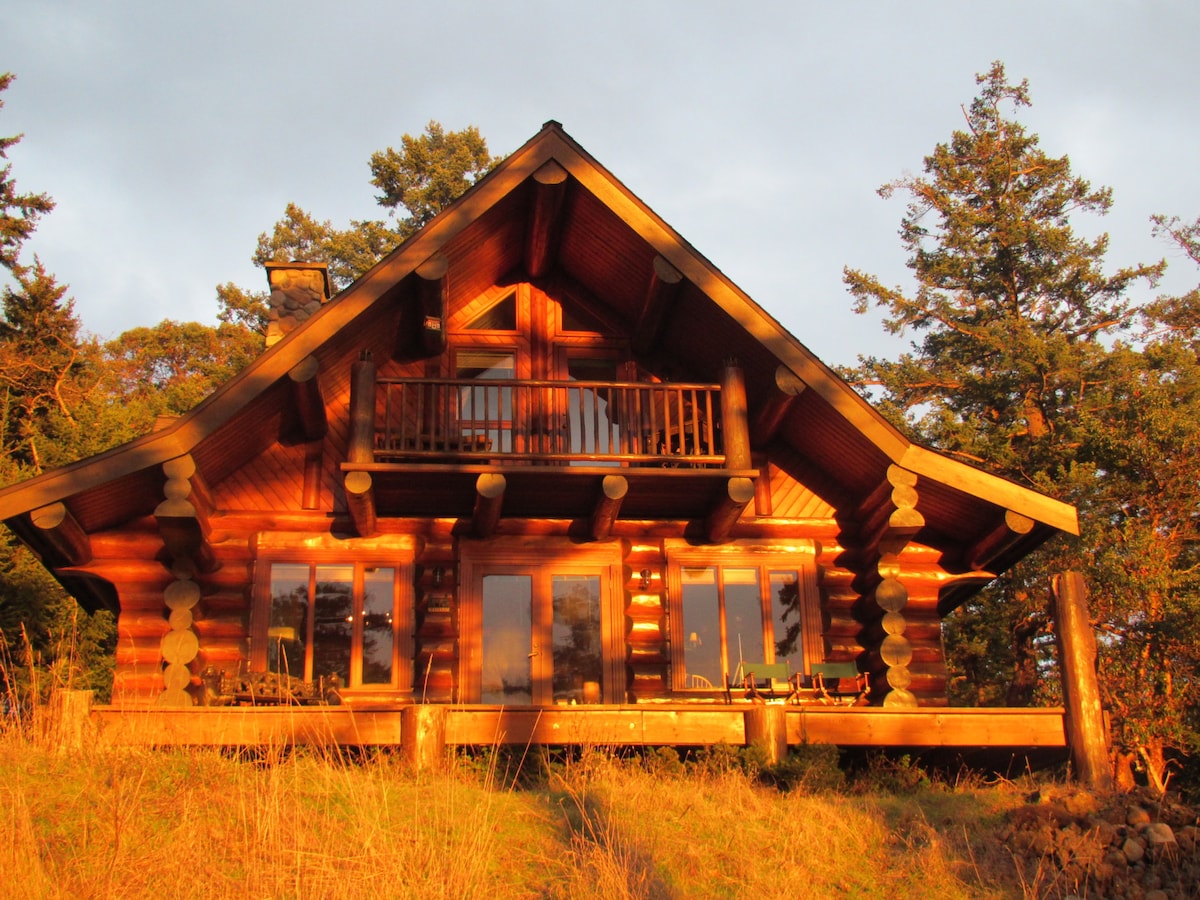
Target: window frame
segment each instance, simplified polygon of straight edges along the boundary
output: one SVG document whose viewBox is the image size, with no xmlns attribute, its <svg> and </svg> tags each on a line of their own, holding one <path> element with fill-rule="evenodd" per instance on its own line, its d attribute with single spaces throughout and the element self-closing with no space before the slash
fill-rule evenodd
<svg viewBox="0 0 1200 900">
<path fill-rule="evenodd" d="M 718 625 L 721 642 L 720 654 L 722 674 L 732 678 L 737 665 L 736 648 L 730 648 L 723 592 L 724 570 L 753 568 L 757 573 L 760 606 L 762 617 L 764 659 L 744 661 L 774 663 L 777 657 L 775 633 L 775 600 L 771 587 L 771 574 L 792 571 L 797 576 L 800 625 L 797 649 L 802 655 L 802 673 L 809 674 L 814 663 L 822 662 L 825 656 L 820 607 L 820 595 L 817 578 L 816 547 L 812 542 L 802 542 L 796 546 L 775 548 L 732 546 L 702 549 L 683 547 L 667 547 L 667 584 L 668 636 L 671 648 L 670 683 L 672 692 L 688 693 L 712 689 L 688 685 L 686 632 L 683 607 L 684 569 L 713 568 L 717 570 L 718 604 Z M 712 688 L 724 687 L 713 682 Z"/>
<path fill-rule="evenodd" d="M 353 623 L 348 683 L 343 686 L 346 693 L 372 694 L 412 691 L 414 648 L 414 568 L 412 554 L 400 552 L 352 554 L 298 550 L 274 550 L 259 556 L 256 565 L 254 619 L 251 635 L 250 665 L 252 671 L 267 672 L 269 656 L 269 632 L 273 606 L 272 583 L 273 570 L 276 565 L 307 566 L 309 573 L 304 645 L 305 660 L 303 673 L 289 673 L 307 682 L 313 681 L 313 637 L 315 626 L 313 611 L 316 600 L 315 583 L 318 567 L 343 566 L 352 568 L 352 611 Z M 392 673 L 390 683 L 363 684 L 363 610 L 366 571 L 372 568 L 389 568 L 393 570 L 392 599 Z"/>
</svg>

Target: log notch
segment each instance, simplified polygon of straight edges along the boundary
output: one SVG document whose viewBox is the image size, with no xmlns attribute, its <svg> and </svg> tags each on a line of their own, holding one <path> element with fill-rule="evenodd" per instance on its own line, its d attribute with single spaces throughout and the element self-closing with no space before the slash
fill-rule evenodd
<svg viewBox="0 0 1200 900">
<path fill-rule="evenodd" d="M 506 483 L 505 477 L 497 473 L 483 473 L 476 479 L 476 498 L 471 527 L 478 538 L 487 538 L 493 534 L 500 518 Z"/>
<path fill-rule="evenodd" d="M 555 264 L 560 233 L 561 214 L 567 191 L 568 172 L 554 160 L 549 160 L 533 174 L 534 194 L 528 222 L 525 249 L 525 266 L 530 279 L 538 279 L 549 273 Z"/>
<path fill-rule="evenodd" d="M 667 696 L 669 691 L 668 674 L 670 660 L 665 597 L 665 556 L 663 547 L 660 543 L 631 544 L 624 560 L 625 586 L 626 692 L 629 702 Z"/>
<path fill-rule="evenodd" d="M 191 558 L 200 572 L 211 572 L 216 566 L 215 557 L 208 539 L 211 529 L 209 518 L 213 506 L 210 493 L 199 473 L 192 457 L 186 454 L 162 464 L 167 479 L 164 485 L 165 500 L 155 509 L 154 515 L 165 546 L 171 559 Z"/>
<path fill-rule="evenodd" d="M 428 356 L 437 356 L 444 352 L 447 346 L 446 329 L 446 316 L 448 305 L 448 260 L 443 254 L 436 254 L 416 268 L 418 299 L 422 317 L 421 338 L 421 347 Z"/>
<path fill-rule="evenodd" d="M 734 360 L 727 360 L 722 367 L 720 378 L 721 393 L 720 398 L 722 434 L 726 469 L 749 469 L 752 464 L 746 391 L 743 371 Z"/>
<path fill-rule="evenodd" d="M 877 703 L 880 696 L 885 707 L 916 707 L 917 700 L 913 690 L 913 646 L 906 634 L 907 620 L 904 612 L 909 600 L 909 587 L 902 581 L 901 552 L 924 524 L 923 516 L 915 509 L 918 499 L 916 474 L 893 464 L 887 470 L 886 481 L 877 488 L 859 510 L 861 524 L 860 535 L 865 554 L 864 561 L 873 560 L 873 569 L 867 579 L 875 583 L 867 602 L 866 619 L 881 616 L 883 639 L 869 651 L 873 701 Z"/>
<path fill-rule="evenodd" d="M 755 498 L 755 483 L 752 479 L 744 477 L 732 477 L 726 482 L 725 491 L 706 519 L 705 530 L 708 540 L 712 543 L 720 543 L 728 538 L 734 525 L 744 509 Z"/>
<path fill-rule="evenodd" d="M 775 390 L 761 406 L 750 430 L 750 443 L 753 448 L 763 448 L 773 440 L 788 413 L 800 395 L 806 388 L 806 384 L 786 366 L 779 365 L 775 373 Z"/>
<path fill-rule="evenodd" d="M 169 629 L 160 640 L 163 688 L 156 701 L 158 706 L 181 707 L 194 705 L 188 690 L 196 673 L 193 666 L 200 649 L 199 637 L 193 627 L 201 596 L 200 586 L 193 578 L 199 572 L 208 572 L 216 568 L 215 556 L 208 540 L 210 529 L 208 522 L 212 501 L 189 454 L 166 462 L 162 468 L 167 479 L 163 489 L 167 499 L 156 509 L 155 515 L 166 550 L 172 561 L 171 570 L 174 579 L 163 590 L 163 605 L 167 608 Z"/>
<path fill-rule="evenodd" d="M 52 547 L 59 558 L 53 562 L 59 566 L 81 566 L 91 561 L 93 555 L 88 535 L 62 502 L 56 502 L 37 509 L 30 513 L 30 522 L 40 532 L 43 540 Z"/>
<path fill-rule="evenodd" d="M 1086 583 L 1080 573 L 1068 572 L 1053 578 L 1052 587 L 1055 603 L 1055 618 L 1061 665 L 1062 686 L 1066 710 L 1067 739 L 1074 765 L 1081 781 L 1091 790 L 1108 791 L 1112 789 L 1112 775 L 1109 760 L 1109 749 L 1096 671 L 1097 646 L 1088 611 Z"/>
<path fill-rule="evenodd" d="M 661 256 L 656 256 L 653 262 L 653 271 L 641 314 L 632 332 L 633 336 L 632 347 L 635 354 L 640 356 L 648 354 L 659 344 L 660 335 L 674 305 L 683 278 L 682 274 Z"/>
<path fill-rule="evenodd" d="M 610 475 L 603 478 L 600 493 L 591 520 L 591 535 L 594 540 L 603 540 L 608 537 L 617 518 L 624 498 L 628 490 L 628 481 L 624 476 Z"/>
<path fill-rule="evenodd" d="M 318 509 L 320 504 L 320 488 L 323 459 L 323 442 L 328 426 L 324 400 L 319 377 L 319 364 L 315 357 L 309 356 L 290 370 L 289 375 L 293 388 L 292 395 L 302 434 L 307 443 L 305 455 L 301 508 L 308 509 Z"/>
</svg>

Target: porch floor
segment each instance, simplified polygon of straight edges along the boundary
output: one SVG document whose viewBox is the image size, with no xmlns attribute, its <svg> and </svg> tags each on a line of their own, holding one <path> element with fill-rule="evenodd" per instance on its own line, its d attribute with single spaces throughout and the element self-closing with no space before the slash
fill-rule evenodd
<svg viewBox="0 0 1200 900">
<path fill-rule="evenodd" d="M 532 744 L 618 746 L 699 746 L 725 742 L 735 746 L 746 743 L 746 714 L 751 704 L 650 703 L 635 705 L 595 705 L 572 707 L 516 708 L 476 705 L 446 706 L 446 743 L 452 745 Z M 248 746 L 298 743 L 358 746 L 400 745 L 406 710 L 414 707 L 375 708 L 329 707 L 218 707 L 171 709 L 94 706 L 89 717 L 104 742 L 116 745 L 170 745 Z M 786 706 L 786 743 L 830 743 L 845 747 L 1066 749 L 1063 708 L 1016 709 L 926 708 L 895 710 L 867 707 Z"/>
</svg>

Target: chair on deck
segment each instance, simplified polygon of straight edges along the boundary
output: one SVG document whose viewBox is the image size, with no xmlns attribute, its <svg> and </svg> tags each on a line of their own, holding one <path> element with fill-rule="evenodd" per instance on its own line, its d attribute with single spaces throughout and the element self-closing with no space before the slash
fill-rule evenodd
<svg viewBox="0 0 1200 900">
<path fill-rule="evenodd" d="M 732 692 L 735 688 L 743 691 L 746 699 L 762 701 L 775 700 L 786 702 L 797 694 L 797 685 L 786 661 L 781 663 L 758 663 L 740 662 L 732 679 L 726 681 L 726 702 L 732 702 Z"/>
<path fill-rule="evenodd" d="M 853 661 L 813 663 L 811 669 L 813 691 L 822 703 L 836 705 L 856 705 L 866 700 L 870 690 L 869 680 L 866 674 L 858 671 L 857 666 Z"/>
</svg>

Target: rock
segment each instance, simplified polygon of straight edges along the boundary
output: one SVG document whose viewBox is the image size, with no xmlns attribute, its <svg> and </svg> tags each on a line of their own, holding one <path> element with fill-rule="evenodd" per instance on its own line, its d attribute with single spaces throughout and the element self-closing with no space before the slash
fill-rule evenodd
<svg viewBox="0 0 1200 900">
<path fill-rule="evenodd" d="M 1141 861 L 1144 857 L 1146 848 L 1144 843 L 1139 838 L 1128 838 L 1124 843 L 1122 847 L 1122 851 L 1125 858 L 1129 863 L 1135 863 Z"/>
<path fill-rule="evenodd" d="M 1153 889 L 1143 893 L 1143 900 L 1170 900 L 1170 899 L 1167 893 L 1159 889 Z"/>
<path fill-rule="evenodd" d="M 1091 815 L 1097 812 L 1099 805 L 1095 795 L 1085 791 L 1076 791 L 1063 798 L 1063 804 L 1068 812 L 1073 816 L 1082 817 Z"/>
<path fill-rule="evenodd" d="M 1125 821 L 1127 825 L 1136 828 L 1150 823 L 1151 819 L 1150 814 L 1143 808 L 1139 806 L 1132 806 L 1128 808 Z"/>
</svg>

